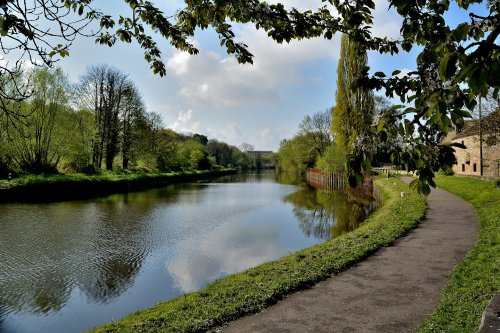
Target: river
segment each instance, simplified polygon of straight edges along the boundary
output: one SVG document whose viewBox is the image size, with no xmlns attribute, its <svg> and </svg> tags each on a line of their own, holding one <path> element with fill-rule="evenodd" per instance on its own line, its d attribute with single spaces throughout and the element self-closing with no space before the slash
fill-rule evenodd
<svg viewBox="0 0 500 333">
<path fill-rule="evenodd" d="M 78 332 L 122 317 L 132 312 L 201 288 L 211 281 L 284 256 L 354 229 L 374 206 L 372 199 L 359 200 L 343 192 L 323 192 L 304 186 L 297 186 L 295 181 L 276 176 L 273 171 L 256 174 L 241 174 L 218 178 L 211 181 L 171 185 L 164 188 L 77 201 L 36 204 L 0 204 L 0 333 Z"/>
</svg>

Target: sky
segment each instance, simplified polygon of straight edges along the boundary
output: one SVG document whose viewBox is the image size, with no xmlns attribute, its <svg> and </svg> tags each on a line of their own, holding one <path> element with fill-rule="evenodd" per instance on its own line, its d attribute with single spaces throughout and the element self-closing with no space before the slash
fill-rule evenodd
<svg viewBox="0 0 500 333">
<path fill-rule="evenodd" d="M 254 57 L 254 64 L 241 65 L 220 46 L 216 33 L 212 30 L 198 31 L 193 40 L 201 52 L 192 56 L 174 49 L 164 40 L 158 38 L 167 68 L 166 77 L 155 76 L 144 59 L 142 50 L 135 44 L 118 43 L 111 48 L 95 44 L 93 38 L 81 38 L 76 40 L 70 50 L 70 56 L 60 60 L 58 64 L 69 76 L 71 82 L 77 82 L 91 64 L 109 64 L 127 73 L 137 86 L 142 94 L 148 110 L 161 114 L 164 126 L 183 133 L 198 133 L 238 146 L 244 143 L 250 143 L 258 150 L 278 150 L 281 139 L 290 138 L 296 134 L 299 122 L 306 116 L 335 105 L 336 72 L 340 50 L 340 34 L 330 40 L 320 38 L 298 41 L 287 44 L 278 44 L 250 25 L 240 25 L 236 27 L 238 39 L 247 44 Z M 401 19 L 393 10 L 389 10 L 387 1 L 376 0 L 373 35 L 398 38 Z M 389 73 L 396 69 L 411 70 L 415 68 L 416 50 L 392 57 L 369 52 L 369 65 L 373 71 L 383 71 Z M 128 9 L 123 0 L 97 0 L 94 5 L 114 14 L 127 13 Z M 320 0 L 283 0 L 284 5 L 304 9 L 316 8 L 322 4 Z M 161 0 L 154 2 L 168 15 L 183 7 L 180 0 Z M 467 19 L 467 14 L 453 5 L 446 19 L 452 26 Z"/>
</svg>

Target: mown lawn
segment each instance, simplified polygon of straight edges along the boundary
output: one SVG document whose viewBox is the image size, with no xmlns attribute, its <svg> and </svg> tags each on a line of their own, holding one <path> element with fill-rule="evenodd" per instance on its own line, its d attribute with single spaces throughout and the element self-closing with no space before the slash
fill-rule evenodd
<svg viewBox="0 0 500 333">
<path fill-rule="evenodd" d="M 480 226 L 480 233 L 479 238 L 460 264 L 453 271 L 448 285 L 444 288 L 438 308 L 421 330 L 421 332 L 444 332 L 448 333 L 461 332 L 477 332 L 480 324 L 482 314 L 494 294 L 500 291 L 500 189 L 496 188 L 493 181 L 483 181 L 472 178 L 449 176 L 438 176 L 437 185 L 442 188 L 461 197 L 472 204 L 478 215 Z"/>
<path fill-rule="evenodd" d="M 213 331 L 226 323 L 248 314 L 257 312 L 294 292 L 311 286 L 348 268 L 378 250 L 389 245 L 418 225 L 425 215 L 426 199 L 413 192 L 401 199 L 400 191 L 408 192 L 408 186 L 397 180 L 394 186 L 394 179 L 376 179 L 376 185 L 382 192 L 385 203 L 355 231 L 318 245 L 303 250 L 275 261 L 263 264 L 238 274 L 232 275 L 209 284 L 205 289 L 156 305 L 152 308 L 139 311 L 118 321 L 96 328 L 92 332 L 190 332 Z"/>
</svg>

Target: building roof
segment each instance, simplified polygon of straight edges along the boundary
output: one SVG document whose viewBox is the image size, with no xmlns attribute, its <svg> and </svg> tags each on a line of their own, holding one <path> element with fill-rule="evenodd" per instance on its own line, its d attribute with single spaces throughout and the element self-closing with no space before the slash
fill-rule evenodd
<svg viewBox="0 0 500 333">
<path fill-rule="evenodd" d="M 482 125 L 483 133 L 488 134 L 500 134 L 500 110 L 496 110 L 498 111 L 493 112 L 486 116 L 482 120 Z M 471 136 L 479 135 L 480 123 L 478 119 L 473 120 L 465 121 L 464 125 L 461 129 L 451 140 L 454 140 Z"/>
</svg>

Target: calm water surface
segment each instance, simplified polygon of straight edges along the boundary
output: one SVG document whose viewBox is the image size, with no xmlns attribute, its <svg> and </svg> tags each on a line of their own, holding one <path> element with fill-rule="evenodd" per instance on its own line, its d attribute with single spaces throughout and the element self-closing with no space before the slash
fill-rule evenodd
<svg viewBox="0 0 500 333">
<path fill-rule="evenodd" d="M 201 288 L 213 280 L 280 257 L 354 229 L 373 207 L 371 199 L 358 200 L 349 195 L 337 192 L 330 193 L 293 185 L 285 179 L 279 179 L 272 173 L 224 177 L 210 182 L 173 185 L 164 188 L 88 200 L 43 204 L 0 204 L 0 333 L 77 332 L 120 318 L 132 312 Z"/>
</svg>

